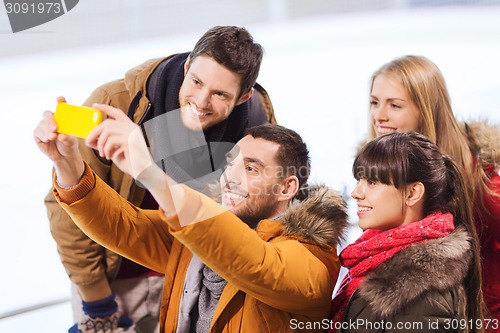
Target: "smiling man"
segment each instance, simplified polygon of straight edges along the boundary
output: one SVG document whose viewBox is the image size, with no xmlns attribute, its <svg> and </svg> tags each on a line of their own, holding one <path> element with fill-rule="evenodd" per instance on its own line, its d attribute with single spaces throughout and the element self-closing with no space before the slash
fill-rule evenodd
<svg viewBox="0 0 500 333">
<path fill-rule="evenodd" d="M 183 182 L 200 177 L 218 167 L 212 152 L 217 151 L 218 156 L 224 156 L 225 151 L 219 152 L 216 143 L 222 142 L 234 144 L 241 139 L 246 128 L 268 122 L 275 123 L 272 105 L 265 90 L 256 83 L 263 54 L 262 48 L 244 28 L 229 26 L 213 27 L 201 37 L 191 52 L 172 55 L 166 58 L 154 59 L 128 71 L 124 78 L 103 85 L 95 90 L 85 103 L 88 107 L 95 103 L 106 104 L 126 111 L 131 120 L 153 130 L 145 131 L 150 143 L 161 143 L 161 147 L 174 144 L 184 153 L 168 159 L 168 153 L 158 156 L 157 161 L 162 163 L 176 181 Z M 104 248 L 86 236 L 60 207 L 50 191 L 46 199 L 52 234 L 57 243 L 62 262 L 73 284 L 73 311 L 76 324 L 69 332 L 86 332 L 86 328 L 100 324 L 93 319 L 98 314 L 106 313 L 105 320 L 111 321 L 113 326 L 130 326 L 128 330 L 136 332 L 158 332 L 159 308 L 164 274 L 139 265 Z M 158 205 L 149 193 L 135 183 L 131 177 L 123 173 L 110 161 L 102 158 L 93 150 L 80 143 L 81 150 L 85 160 L 93 171 L 125 198 L 139 207 L 157 209 Z M 209 148 L 201 152 L 191 148 L 196 140 L 200 140 Z M 104 312 L 96 312 L 95 308 L 105 308 Z M 208 162 L 209 168 L 204 167 Z"/>
<path fill-rule="evenodd" d="M 235 107 L 247 101 L 253 94 L 253 88 L 240 84 L 241 79 L 239 74 L 228 69 L 223 66 L 211 57 L 207 55 L 196 55 L 188 56 L 184 66 L 185 78 L 179 92 L 179 101 L 182 112 L 182 121 L 185 126 L 191 129 L 198 130 L 201 123 L 201 128 L 205 130 L 227 119 Z"/>
<path fill-rule="evenodd" d="M 325 187 L 315 187 L 301 193 L 302 200 L 299 204 L 297 194 L 309 177 L 310 165 L 307 147 L 296 132 L 277 125 L 263 125 L 251 128 L 228 155 L 228 166 L 221 177 L 222 205 L 185 185 L 178 185 L 149 158 L 147 147 L 141 136 L 131 136 L 138 128 L 119 110 L 103 105 L 93 105 L 111 117 L 91 132 L 86 143 L 114 162 L 125 173 L 132 175 L 148 188 L 161 207 L 156 211 L 139 209 L 121 197 L 91 171 L 75 147 L 76 139 L 55 133 L 52 113 L 47 112 L 35 131 L 35 139 L 40 149 L 54 162 L 55 172 L 54 193 L 58 201 L 82 230 L 97 242 L 143 265 L 166 274 L 160 320 L 162 332 L 293 332 L 297 326 L 312 328 L 310 332 L 322 332 L 330 311 L 331 296 L 341 267 L 335 250 L 347 224 L 346 206 L 341 196 Z"/>
<path fill-rule="evenodd" d="M 294 149 L 285 139 L 301 139 L 292 136 L 293 132 L 287 133 L 279 127 L 258 127 L 247 130 L 248 135 L 241 139 L 236 147 L 227 155 L 228 161 L 227 167 L 221 178 L 222 206 L 231 211 L 247 224 L 253 228 L 263 219 L 279 216 L 285 211 L 290 199 L 284 200 L 280 199 L 283 189 L 280 182 L 289 182 L 283 187 L 294 192 L 306 182 L 309 172 L 309 163 L 304 159 L 308 156 L 305 148 L 285 156 L 283 152 Z M 302 172 L 297 172 L 291 175 L 286 174 L 284 169 L 287 165 L 293 168 L 302 168 Z"/>
</svg>

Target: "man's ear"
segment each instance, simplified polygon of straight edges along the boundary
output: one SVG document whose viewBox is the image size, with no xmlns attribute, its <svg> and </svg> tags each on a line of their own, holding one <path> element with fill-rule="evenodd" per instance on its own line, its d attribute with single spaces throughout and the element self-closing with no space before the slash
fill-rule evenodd
<svg viewBox="0 0 500 333">
<path fill-rule="evenodd" d="M 189 69 L 190 63 L 190 56 L 189 54 L 184 65 L 184 75 L 185 77 Z"/>
<path fill-rule="evenodd" d="M 414 206 L 418 204 L 423 204 L 423 200 L 425 192 L 425 186 L 420 182 L 416 182 L 409 185 L 408 185 L 406 193 L 406 205 L 411 206 L 409 207 Z"/>
<path fill-rule="evenodd" d="M 299 189 L 299 181 L 297 177 L 295 176 L 291 176 L 284 178 L 282 182 L 281 181 L 282 186 L 281 191 L 278 195 L 278 201 L 289 201 L 293 199 Z"/>
<path fill-rule="evenodd" d="M 254 88 L 250 88 L 252 89 L 250 91 L 239 98 L 235 105 L 239 105 L 243 103 L 252 97 L 252 96 L 254 92 Z"/>
</svg>

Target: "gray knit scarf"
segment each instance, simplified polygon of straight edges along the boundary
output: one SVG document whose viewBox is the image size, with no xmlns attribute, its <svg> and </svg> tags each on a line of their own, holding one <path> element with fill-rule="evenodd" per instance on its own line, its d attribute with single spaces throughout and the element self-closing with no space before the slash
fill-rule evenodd
<svg viewBox="0 0 500 333">
<path fill-rule="evenodd" d="M 203 273 L 202 284 L 197 304 L 193 309 L 191 313 L 191 333 L 204 333 L 208 332 L 217 305 L 221 295 L 227 283 L 224 279 L 207 266 L 203 267 Z"/>
<path fill-rule="evenodd" d="M 191 326 L 190 333 L 205 333 L 209 330 L 216 307 L 220 299 L 220 297 L 227 283 L 224 279 L 211 269 L 205 265 L 202 271 L 203 275 L 201 288 L 197 303 L 193 308 L 190 314 L 191 323 L 190 328 Z M 273 220 L 281 220 L 284 215 L 284 212 L 270 219 Z"/>
</svg>

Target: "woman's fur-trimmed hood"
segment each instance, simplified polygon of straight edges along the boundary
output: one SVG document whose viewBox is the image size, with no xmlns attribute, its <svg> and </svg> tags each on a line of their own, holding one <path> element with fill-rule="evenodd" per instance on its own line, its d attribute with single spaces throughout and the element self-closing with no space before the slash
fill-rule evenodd
<svg viewBox="0 0 500 333">
<path fill-rule="evenodd" d="M 467 274 L 472 259 L 470 235 L 461 227 L 445 237 L 416 244 L 402 250 L 379 266 L 372 272 L 368 274 L 359 289 L 359 294 L 368 304 L 374 313 L 379 317 L 385 319 L 393 316 L 403 308 L 429 291 L 434 290 L 445 290 L 461 284 Z"/>
<path fill-rule="evenodd" d="M 462 124 L 468 139 L 471 149 L 484 168 L 489 165 L 494 165 L 494 169 L 498 171 L 500 168 L 500 126 L 488 122 L 484 120 L 482 121 L 470 121 Z"/>
<path fill-rule="evenodd" d="M 341 195 L 324 185 L 309 185 L 302 189 L 297 195 L 294 201 L 287 210 L 283 219 L 283 235 L 288 236 L 297 237 L 304 241 L 324 248 L 335 247 L 344 239 L 348 222 L 348 217 L 346 209 L 346 203 Z"/>
</svg>

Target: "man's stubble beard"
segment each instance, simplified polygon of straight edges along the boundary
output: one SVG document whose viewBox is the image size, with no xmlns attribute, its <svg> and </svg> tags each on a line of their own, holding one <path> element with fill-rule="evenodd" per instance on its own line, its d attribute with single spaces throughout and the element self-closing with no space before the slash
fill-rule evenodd
<svg viewBox="0 0 500 333">
<path fill-rule="evenodd" d="M 273 201 L 269 198 L 264 198 L 268 200 L 263 200 L 264 204 L 257 204 L 252 207 L 247 203 L 243 208 L 235 212 L 235 215 L 238 217 L 250 227 L 254 230 L 258 224 L 262 220 L 272 218 L 272 214 L 274 213 L 277 202 L 273 197 Z"/>
</svg>

